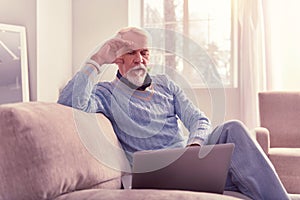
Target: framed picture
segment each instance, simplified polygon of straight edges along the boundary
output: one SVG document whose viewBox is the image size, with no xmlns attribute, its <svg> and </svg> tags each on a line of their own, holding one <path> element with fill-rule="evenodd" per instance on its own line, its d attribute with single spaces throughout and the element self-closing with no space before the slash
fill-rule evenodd
<svg viewBox="0 0 300 200">
<path fill-rule="evenodd" d="M 0 104 L 8 103 L 23 102 L 29 101 L 29 95 L 28 72 L 27 46 L 26 43 L 26 32 L 25 27 L 21 26 L 5 24 L 0 24 Z"/>
</svg>

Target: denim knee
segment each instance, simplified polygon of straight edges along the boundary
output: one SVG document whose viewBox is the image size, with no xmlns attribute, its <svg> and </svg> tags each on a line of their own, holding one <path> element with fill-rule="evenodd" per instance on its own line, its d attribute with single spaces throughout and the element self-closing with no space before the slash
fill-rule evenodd
<svg viewBox="0 0 300 200">
<path fill-rule="evenodd" d="M 244 123 L 238 120 L 232 120 L 225 122 L 223 125 L 223 130 L 229 133 L 230 134 L 232 134 L 240 136 L 241 134 L 248 133 L 248 129 L 247 128 L 244 124 Z"/>
<path fill-rule="evenodd" d="M 223 124 L 216 128 L 211 139 L 212 139 L 211 142 L 213 142 L 214 138 L 218 140 L 217 143 L 224 143 L 228 142 L 232 140 L 238 140 L 243 138 L 248 137 L 248 130 L 245 125 L 241 121 L 237 120 L 231 120 L 229 121 L 223 123 Z"/>
</svg>

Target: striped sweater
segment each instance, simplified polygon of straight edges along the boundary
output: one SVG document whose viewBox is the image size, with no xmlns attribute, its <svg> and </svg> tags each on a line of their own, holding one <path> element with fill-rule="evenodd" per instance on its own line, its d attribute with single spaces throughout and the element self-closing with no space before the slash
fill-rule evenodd
<svg viewBox="0 0 300 200">
<path fill-rule="evenodd" d="M 69 106 L 88 112 L 103 113 L 111 122 L 114 130 L 130 162 L 132 161 L 132 153 L 136 151 L 145 150 L 150 150 L 166 148 L 182 147 L 196 141 L 201 144 L 206 144 L 210 133 L 210 123 L 207 117 L 197 108 L 193 104 L 179 87 L 165 75 L 159 75 L 151 76 L 152 82 L 150 86 L 144 91 L 134 90 L 127 86 L 117 78 L 110 82 L 97 82 L 97 74 L 95 69 L 86 65 L 71 79 L 62 91 L 59 98 L 58 103 Z M 178 124 L 178 118 L 181 120 L 190 133 L 186 141 Z"/>
</svg>

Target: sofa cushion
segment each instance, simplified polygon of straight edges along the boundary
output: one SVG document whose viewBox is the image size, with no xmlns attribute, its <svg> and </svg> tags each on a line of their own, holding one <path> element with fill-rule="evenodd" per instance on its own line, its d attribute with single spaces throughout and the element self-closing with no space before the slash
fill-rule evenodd
<svg viewBox="0 0 300 200">
<path fill-rule="evenodd" d="M 194 192 L 189 191 L 169 190 L 145 190 L 147 189 L 139 190 L 111 190 L 104 189 L 100 190 L 86 190 L 74 192 L 67 194 L 65 194 L 55 199 L 56 200 L 97 200 L 101 199 L 110 200 L 116 200 L 120 199 L 125 200 L 139 200 L 143 199 L 152 200 L 170 200 L 174 199 L 191 200 L 226 200 L 245 199 L 249 199 L 241 194 L 240 196 L 241 198 L 236 197 L 210 193 Z"/>
<path fill-rule="evenodd" d="M 90 153 L 89 149 L 83 143 L 77 130 L 81 129 L 81 135 L 84 130 L 91 130 L 82 128 L 82 123 L 76 123 L 81 119 L 75 118 L 74 109 L 54 103 L 30 102 L 2 105 L 0 107 L 0 148 L 0 199 L 23 200 L 40 199 L 51 199 L 64 193 L 76 190 L 91 188 L 120 188 L 120 178 L 121 172 L 103 162 L 99 161 L 96 156 Z M 113 133 L 108 139 L 113 145 L 118 146 L 117 140 Z M 104 148 L 99 146 L 100 152 L 105 152 Z M 85 121 L 86 126 L 90 125 Z M 82 113 L 77 110 L 76 113 Z"/>
<path fill-rule="evenodd" d="M 270 133 L 270 147 L 281 147 L 300 148 L 300 134 L 299 127 L 300 105 L 300 92 L 296 91 L 289 92 L 283 91 L 268 91 L 259 93 L 259 110 L 261 126 L 268 129 Z"/>
<path fill-rule="evenodd" d="M 282 182 L 287 190 L 291 193 L 299 193 L 300 173 L 300 169 L 299 165 L 300 161 L 300 148 L 271 148 L 268 155 L 276 170 Z"/>
</svg>

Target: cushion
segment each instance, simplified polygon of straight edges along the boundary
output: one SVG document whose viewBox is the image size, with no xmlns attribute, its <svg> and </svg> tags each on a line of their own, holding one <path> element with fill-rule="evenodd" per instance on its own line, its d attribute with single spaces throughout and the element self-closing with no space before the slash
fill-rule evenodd
<svg viewBox="0 0 300 200">
<path fill-rule="evenodd" d="M 119 199 L 126 200 L 139 200 L 143 199 L 152 200 L 170 200 L 174 199 L 191 200 L 226 200 L 245 199 L 249 199 L 243 195 L 240 195 L 241 199 L 236 197 L 210 193 L 194 192 L 189 191 L 169 190 L 154 190 L 150 189 L 148 190 L 144 189 L 140 190 L 109 190 L 103 189 L 101 190 L 85 190 L 71 193 L 63 195 L 55 199 L 56 200 L 97 200 L 101 199 L 110 200 L 115 200 Z"/>
<path fill-rule="evenodd" d="M 300 160 L 300 148 L 271 148 L 268 155 L 275 168 L 275 169 L 279 176 L 286 189 L 291 193 L 298 193 L 299 191 L 300 175 L 300 170 L 299 166 Z"/>
<path fill-rule="evenodd" d="M 121 174 L 120 170 L 116 167 L 101 161 L 98 156 L 91 153 L 90 148 L 85 145 L 80 136 L 85 134 L 89 135 L 90 128 L 84 128 L 92 126 L 87 121 L 85 116 L 89 116 L 89 119 L 96 119 L 94 113 L 92 118 L 86 113 L 55 103 L 30 102 L 2 105 L 0 107 L 0 179 L 0 199 L 16 199 L 21 200 L 40 199 L 51 199 L 60 195 L 71 191 L 92 188 L 108 188 L 113 189 L 120 188 L 120 178 Z M 109 129 L 107 140 L 111 144 L 116 147 L 119 145 L 113 133 Z M 106 152 L 107 145 L 102 148 L 101 143 L 98 147 L 99 152 Z M 108 155 L 99 153 L 101 155 L 105 157 Z M 100 121 L 101 117 L 97 116 Z"/>
<path fill-rule="evenodd" d="M 259 93 L 259 105 L 261 126 L 267 128 L 270 133 L 271 147 L 283 147 L 300 148 L 300 134 L 299 127 L 300 105 L 300 92 L 295 91 L 293 92 L 273 92 L 263 92 Z"/>
</svg>

